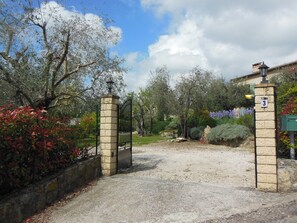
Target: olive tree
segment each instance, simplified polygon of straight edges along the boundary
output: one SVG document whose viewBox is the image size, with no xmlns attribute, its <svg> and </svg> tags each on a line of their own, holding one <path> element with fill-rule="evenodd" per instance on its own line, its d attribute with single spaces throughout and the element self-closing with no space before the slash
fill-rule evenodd
<svg viewBox="0 0 297 223">
<path fill-rule="evenodd" d="M 172 98 L 172 108 L 173 108 L 172 112 L 179 117 L 182 134 L 183 137 L 187 138 L 188 134 L 187 130 L 188 128 L 188 120 L 190 112 L 190 109 L 196 109 L 200 110 L 207 107 L 207 95 L 210 84 L 213 79 L 213 75 L 211 72 L 202 70 L 198 67 L 193 68 L 188 74 L 181 75 L 179 80 L 176 85 L 173 92 L 174 94 L 174 98 Z"/>
<path fill-rule="evenodd" d="M 102 87 L 105 83 L 105 79 L 108 74 L 112 74 L 118 84 L 122 84 L 122 75 L 124 70 L 121 66 L 123 60 L 117 56 L 111 57 L 108 50 L 120 40 L 121 32 L 119 28 L 110 26 L 99 16 L 92 14 L 82 14 L 72 10 L 68 10 L 61 5 L 53 1 L 42 3 L 39 7 L 33 6 L 32 1 L 21 1 L 11 0 L 9 1 L 0 1 L 0 86 L 6 86 L 1 90 L 6 90 L 8 95 L 19 105 L 29 105 L 35 108 L 40 107 L 47 109 L 67 104 L 68 100 L 85 100 L 86 96 L 95 95 L 97 96 L 103 93 Z"/>
</svg>

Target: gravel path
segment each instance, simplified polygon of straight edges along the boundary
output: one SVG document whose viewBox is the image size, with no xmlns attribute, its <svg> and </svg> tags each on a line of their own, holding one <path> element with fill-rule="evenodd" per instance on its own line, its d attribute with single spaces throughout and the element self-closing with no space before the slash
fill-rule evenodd
<svg viewBox="0 0 297 223">
<path fill-rule="evenodd" d="M 146 146 L 133 148 L 133 154 L 134 160 L 133 167 L 126 172 L 131 176 L 141 176 L 164 180 L 174 180 L 186 182 L 206 183 L 216 185 L 238 187 L 254 187 L 255 183 L 254 170 L 254 154 L 251 149 L 241 148 L 233 148 L 222 146 L 205 145 L 194 142 L 185 142 L 181 143 L 171 142 L 165 142 Z"/>
<path fill-rule="evenodd" d="M 169 142 L 133 148 L 133 167 L 114 176 L 101 178 L 86 189 L 70 199 L 56 204 L 39 215 L 35 216 L 35 219 L 43 219 L 35 222 L 68 223 L 103 222 L 127 222 L 158 223 L 203 222 L 211 223 L 222 222 L 273 222 L 290 223 L 297 222 L 297 194 L 266 193 L 254 190 L 254 155 L 252 150 L 241 148 L 232 148 L 221 146 L 204 145 L 193 142 L 174 143 Z"/>
</svg>

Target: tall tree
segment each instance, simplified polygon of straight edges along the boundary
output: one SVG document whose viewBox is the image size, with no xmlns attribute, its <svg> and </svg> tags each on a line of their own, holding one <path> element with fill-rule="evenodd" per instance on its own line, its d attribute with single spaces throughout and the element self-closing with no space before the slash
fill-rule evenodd
<svg viewBox="0 0 297 223">
<path fill-rule="evenodd" d="M 208 94 L 208 107 L 207 105 L 208 110 L 212 111 L 227 110 L 233 109 L 237 107 L 251 107 L 253 102 L 245 99 L 245 95 L 250 93 L 250 89 L 248 85 L 241 85 L 235 84 L 231 82 L 227 82 L 222 78 L 215 78 L 211 83 L 209 87 Z"/>
<path fill-rule="evenodd" d="M 33 107 L 43 107 L 47 109 L 65 104 L 65 101 L 80 99 L 84 100 L 86 95 L 100 95 L 102 92 L 102 87 L 105 83 L 104 78 L 108 74 L 115 74 L 113 78 L 118 78 L 120 83 L 122 74 L 124 70 L 121 66 L 123 59 L 116 57 L 110 57 L 108 52 L 110 47 L 116 44 L 120 38 L 120 30 L 106 24 L 101 17 L 91 14 L 83 14 L 65 9 L 63 6 L 53 1 L 43 3 L 37 8 L 33 7 L 32 1 L 28 0 L 19 1 L 13 0 L 0 2 L 0 86 L 4 86 L 8 89 L 7 94 L 17 99 L 19 105 L 30 105 Z"/>
<path fill-rule="evenodd" d="M 213 78 L 212 73 L 203 70 L 198 67 L 193 68 L 189 74 L 182 75 L 176 85 L 174 91 L 173 109 L 173 113 L 177 115 L 180 119 L 180 123 L 182 132 L 182 136 L 186 138 L 188 137 L 188 121 L 190 109 L 196 109 L 201 110 L 207 106 L 207 94 L 209 86 Z"/>
<path fill-rule="evenodd" d="M 158 68 L 153 72 L 151 72 L 151 78 L 146 88 L 146 91 L 149 92 L 151 99 L 150 99 L 156 110 L 156 113 L 157 119 L 161 121 L 170 114 L 170 106 L 171 106 L 169 102 L 170 97 L 172 97 L 171 92 L 169 81 L 169 73 L 168 69 L 164 66 L 165 67 Z"/>
</svg>

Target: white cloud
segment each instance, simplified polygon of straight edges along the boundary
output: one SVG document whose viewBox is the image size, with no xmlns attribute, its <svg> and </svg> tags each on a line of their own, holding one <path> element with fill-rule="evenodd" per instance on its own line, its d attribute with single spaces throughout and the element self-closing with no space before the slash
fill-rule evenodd
<svg viewBox="0 0 297 223">
<path fill-rule="evenodd" d="M 183 73 L 188 71 L 197 65 L 207 69 L 214 70 L 220 73 L 227 79 L 246 74 L 251 72 L 251 64 L 257 62 L 264 60 L 269 66 L 273 66 L 292 61 L 297 59 L 297 28 L 297 13 L 296 15 L 297 2 L 288 0 L 283 1 L 273 0 L 263 0 L 255 2 L 247 0 L 228 0 L 224 1 L 210 0 L 142 0 L 141 3 L 146 10 L 151 10 L 159 17 L 169 13 L 172 18 L 168 31 L 165 35 L 160 36 L 156 42 L 148 46 L 148 57 L 139 62 L 135 70 L 142 70 L 143 75 L 147 75 L 149 70 L 153 70 L 159 66 L 166 65 L 172 73 Z"/>
<path fill-rule="evenodd" d="M 35 16 L 35 21 L 40 23 L 47 22 L 47 28 L 49 31 L 48 35 L 55 35 L 51 38 L 55 38 L 58 32 L 52 31 L 53 30 L 59 30 L 63 32 L 64 27 L 72 27 L 72 39 L 74 35 L 82 41 L 83 39 L 81 35 L 86 33 L 88 35 L 88 39 L 92 38 L 94 40 L 98 43 L 101 42 L 100 44 L 106 44 L 111 47 L 119 41 L 120 41 L 122 35 L 122 31 L 119 27 L 111 26 L 106 28 L 106 27 L 101 17 L 91 13 L 83 14 L 78 12 L 74 10 L 69 10 L 65 8 L 61 5 L 54 1 L 46 2 L 41 4 L 40 8 L 36 8 L 33 13 Z"/>
</svg>

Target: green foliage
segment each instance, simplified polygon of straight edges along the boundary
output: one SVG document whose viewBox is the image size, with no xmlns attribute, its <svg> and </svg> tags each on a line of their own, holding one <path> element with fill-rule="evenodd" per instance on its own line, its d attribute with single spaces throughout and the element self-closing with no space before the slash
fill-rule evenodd
<svg viewBox="0 0 297 223">
<path fill-rule="evenodd" d="M 235 118 L 223 117 L 225 118 L 217 119 L 215 120 L 217 125 L 217 126 L 225 124 L 236 124 L 236 120 Z"/>
<path fill-rule="evenodd" d="M 199 112 L 196 119 L 197 119 L 196 126 L 204 127 L 209 126 L 212 128 L 216 126 L 217 125 L 216 120 L 210 117 L 209 115 L 209 111 L 207 110 L 203 110 Z"/>
<path fill-rule="evenodd" d="M 166 126 L 169 126 L 167 125 L 171 122 L 169 121 L 158 121 L 154 123 L 152 131 L 153 134 L 158 134 L 162 131 L 165 130 Z"/>
<path fill-rule="evenodd" d="M 189 134 L 190 138 L 193 139 L 197 139 L 197 137 L 200 138 L 201 136 L 198 137 L 194 132 L 195 135 L 194 137 L 192 133 L 191 134 L 192 128 L 195 133 L 196 131 L 197 132 L 199 127 L 199 133 L 201 130 L 202 132 L 205 127 L 209 126 L 212 128 L 216 126 L 216 120 L 215 120 L 209 116 L 209 111 L 207 110 L 196 110 L 196 111 L 192 113 L 189 117 L 188 122 L 188 127 L 190 127 L 191 128 Z"/>
<path fill-rule="evenodd" d="M 285 92 L 283 93 L 285 94 L 279 95 L 278 99 L 278 103 L 281 105 L 283 105 L 287 104 L 290 99 L 293 98 L 297 98 L 297 87 L 296 85 L 290 88 Z"/>
<path fill-rule="evenodd" d="M 211 111 L 228 110 L 232 109 L 236 107 L 251 107 L 253 102 L 245 99 L 245 94 L 249 94 L 250 93 L 250 89 L 248 85 L 240 85 L 229 82 L 227 82 L 223 79 L 218 78 L 220 79 L 215 79 L 212 81 L 208 90 L 207 99 L 208 99 L 207 104 L 207 108 Z"/>
<path fill-rule="evenodd" d="M 202 137 L 204 128 L 202 127 L 193 127 L 192 129 L 191 127 L 189 134 L 190 138 L 194 140 L 198 140 Z"/>
<path fill-rule="evenodd" d="M 288 157 L 289 153 L 288 147 L 289 148 L 293 147 L 292 146 L 290 143 L 290 138 L 288 132 L 284 131 L 279 131 L 279 138 L 280 142 L 279 149 L 279 153 L 281 157 Z M 292 98 L 288 100 L 287 104 L 283 106 L 281 111 L 280 115 L 286 115 L 293 114 L 297 115 L 297 97 L 292 97 Z M 297 149 L 297 136 L 295 133 L 295 149 Z M 278 121 L 278 129 L 280 129 L 280 121 Z"/>
<path fill-rule="evenodd" d="M 207 138 L 210 143 L 217 144 L 224 144 L 232 146 L 238 146 L 242 140 L 246 139 L 249 135 L 249 129 L 246 127 L 241 125 L 223 124 L 211 129 L 210 133 L 208 134 Z"/>
<path fill-rule="evenodd" d="M 96 112 L 94 112 L 86 114 L 81 118 L 79 126 L 82 132 L 81 134 L 85 136 L 86 137 L 90 135 L 94 135 L 96 132 Z M 100 119 L 98 116 L 98 123 Z M 98 124 L 99 126 L 99 123 Z"/>
<path fill-rule="evenodd" d="M 160 67 L 155 70 L 152 74 L 151 72 L 152 76 L 149 81 L 148 85 L 145 90 L 149 93 L 149 98 L 150 106 L 155 109 L 155 113 L 157 113 L 153 115 L 160 121 L 163 121 L 165 116 L 168 116 L 170 113 L 170 107 L 171 107 L 170 103 L 171 91 L 169 81 L 169 73 L 168 69 L 164 66 L 165 67 Z"/>
<path fill-rule="evenodd" d="M 250 131 L 252 134 L 254 131 L 254 115 L 252 114 L 248 114 L 244 115 L 236 119 L 235 118 L 235 122 L 236 124 L 246 126 Z"/>
<path fill-rule="evenodd" d="M 29 107 L 24 107 L 13 109 L 6 107 L 0 107 L 0 152 L 1 156 L 0 163 L 0 194 L 6 193 L 16 188 L 22 187 L 36 180 L 40 179 L 44 176 L 57 171 L 70 165 L 81 155 L 80 150 L 72 139 L 74 131 L 60 120 L 47 117 L 42 110 L 34 110 Z"/>
<path fill-rule="evenodd" d="M 180 122 L 178 118 L 179 117 L 176 117 L 172 118 L 172 119 L 166 127 L 165 129 L 170 130 L 175 129 L 179 129 L 180 127 Z"/>
</svg>

